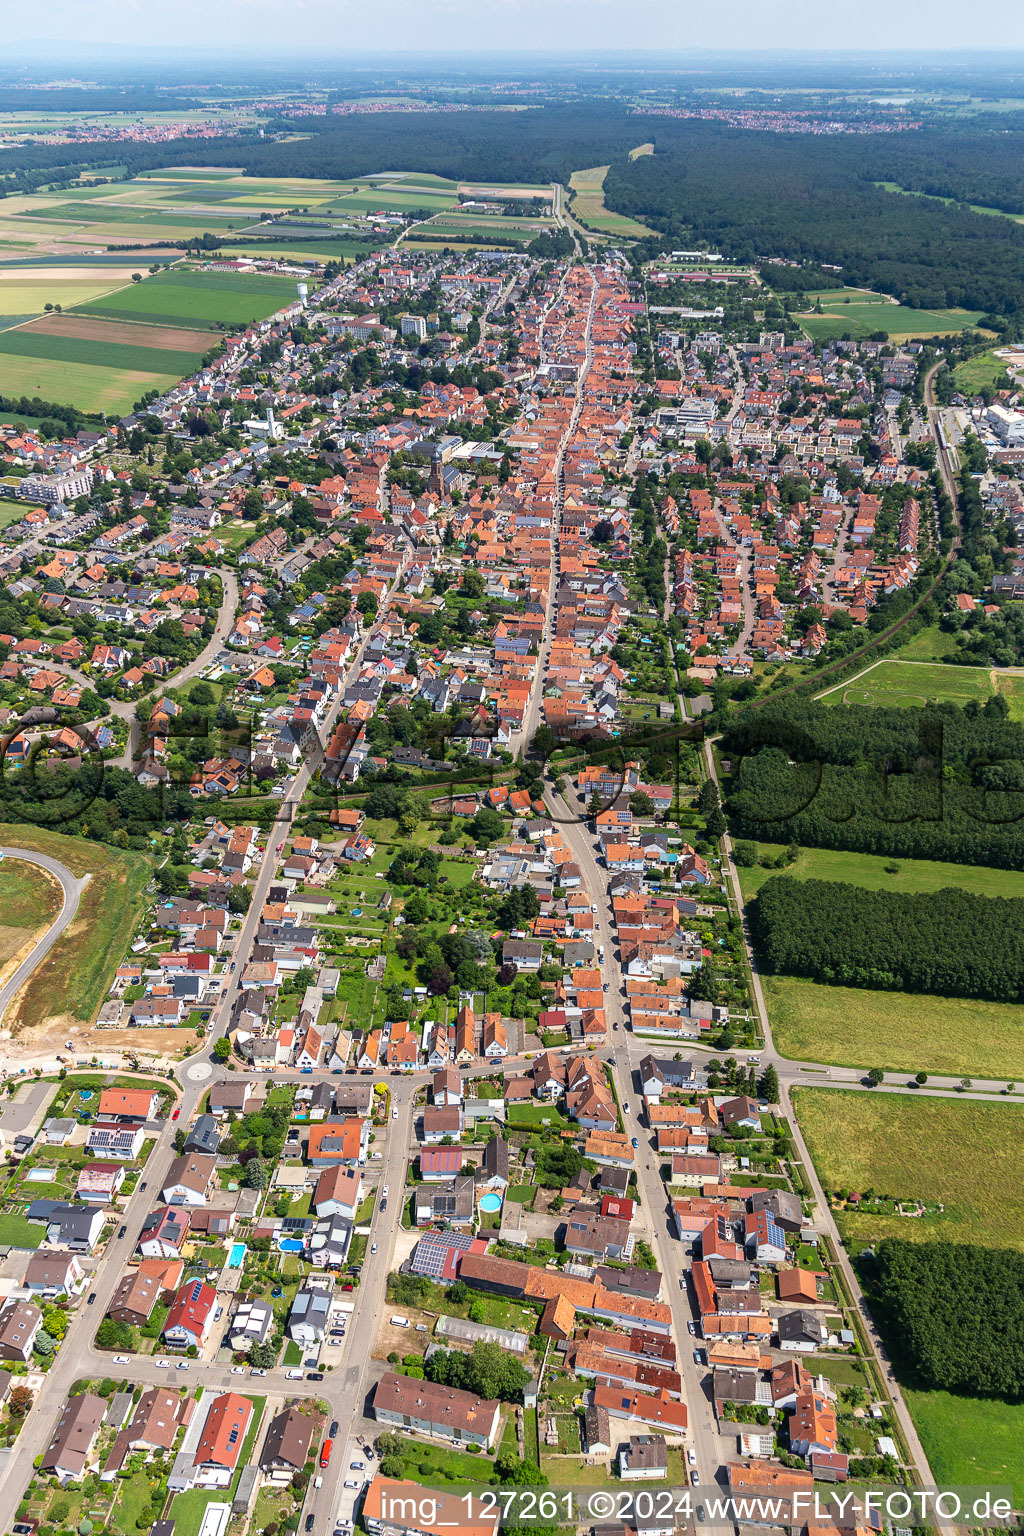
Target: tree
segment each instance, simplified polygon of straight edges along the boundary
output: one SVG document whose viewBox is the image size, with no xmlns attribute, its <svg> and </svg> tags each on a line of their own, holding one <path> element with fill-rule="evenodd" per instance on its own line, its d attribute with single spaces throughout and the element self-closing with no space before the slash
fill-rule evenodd
<svg viewBox="0 0 1024 1536">
<path fill-rule="evenodd" d="M 749 841 L 738 841 L 733 846 L 733 862 L 739 867 L 753 867 L 757 865 L 759 852 L 757 843 Z"/>
<path fill-rule="evenodd" d="M 67 1331 L 68 1325 L 68 1317 L 66 1312 L 57 1307 L 46 1307 L 43 1313 L 43 1328 L 51 1337 L 57 1340 L 63 1339 Z"/>
<path fill-rule="evenodd" d="M 213 1056 L 219 1062 L 226 1062 L 230 1058 L 231 1050 L 230 1043 L 226 1036 L 221 1036 L 215 1042 L 213 1048 Z"/>
<path fill-rule="evenodd" d="M 497 1457 L 493 1465 L 501 1483 L 506 1486 L 547 1486 L 548 1479 L 537 1464 L 523 1458 L 508 1450 Z"/>
<path fill-rule="evenodd" d="M 775 1104 L 779 1103 L 779 1082 L 776 1068 L 770 1062 L 762 1071 L 758 1084 L 758 1092 L 761 1099 L 766 1103 Z"/>
<path fill-rule="evenodd" d="M 920 1086 L 924 1086 L 928 1080 L 928 1074 L 924 1072 L 918 1072 L 915 1076 L 915 1082 Z"/>
<path fill-rule="evenodd" d="M 405 1474 L 405 1464 L 401 1455 L 391 1453 L 381 1458 L 380 1473 L 385 1477 L 395 1479 L 402 1479 Z"/>
<path fill-rule="evenodd" d="M 8 1409 L 12 1419 L 20 1420 L 26 1416 L 34 1401 L 32 1393 L 28 1387 L 22 1384 L 17 1384 L 11 1387 L 8 1399 Z"/>
<path fill-rule="evenodd" d="M 884 1072 L 881 1068 L 873 1067 L 867 1074 L 867 1082 L 874 1087 L 881 1085 L 884 1080 Z"/>
<path fill-rule="evenodd" d="M 481 807 L 469 823 L 469 830 L 478 845 L 485 846 L 497 840 L 505 830 L 505 823 L 498 812 L 488 807 Z"/>
<path fill-rule="evenodd" d="M 252 898 L 251 888 L 243 885 L 231 887 L 228 896 L 228 910 L 234 914 L 243 914 L 248 912 Z"/>
<path fill-rule="evenodd" d="M 358 596 L 356 602 L 357 611 L 365 618 L 372 621 L 376 616 L 378 609 L 378 599 L 372 591 L 363 591 Z"/>
<path fill-rule="evenodd" d="M 469 569 L 464 574 L 459 588 L 463 594 L 473 599 L 480 599 L 486 591 L 486 583 L 482 574 L 477 570 Z"/>
<path fill-rule="evenodd" d="M 257 1368 L 270 1369 L 276 1365 L 278 1351 L 276 1346 L 270 1340 L 263 1342 L 255 1342 L 251 1345 L 248 1355 L 250 1365 Z"/>
<path fill-rule="evenodd" d="M 257 1189 L 265 1189 L 270 1184 L 271 1168 L 262 1158 L 250 1158 L 245 1166 L 242 1178 L 242 1182 L 245 1187 Z"/>
<path fill-rule="evenodd" d="M 698 797 L 698 807 L 704 819 L 709 837 L 720 837 L 725 830 L 725 820 L 722 813 L 719 793 L 717 785 L 710 777 L 702 784 Z"/>
<path fill-rule="evenodd" d="M 551 727 L 542 724 L 534 734 L 531 744 L 531 750 L 546 761 L 558 747 L 558 739 Z"/>
<path fill-rule="evenodd" d="M 450 968 L 443 963 L 434 967 L 431 972 L 429 982 L 429 990 L 435 996 L 445 995 L 453 983 L 454 977 Z"/>
<path fill-rule="evenodd" d="M 384 1431 L 375 1438 L 375 1447 L 382 1458 L 387 1455 L 400 1455 L 404 1448 L 405 1442 L 402 1436 L 392 1431 Z"/>
<path fill-rule="evenodd" d="M 654 802 L 646 792 L 637 790 L 631 795 L 629 801 L 629 806 L 632 813 L 638 816 L 648 816 L 654 813 Z"/>
</svg>

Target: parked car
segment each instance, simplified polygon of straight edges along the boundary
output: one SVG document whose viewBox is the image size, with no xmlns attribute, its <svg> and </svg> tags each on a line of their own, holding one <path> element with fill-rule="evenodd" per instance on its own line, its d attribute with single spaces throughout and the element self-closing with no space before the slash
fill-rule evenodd
<svg viewBox="0 0 1024 1536">
<path fill-rule="evenodd" d="M 240 1366 L 233 1366 L 231 1369 L 231 1374 L 244 1374 L 244 1367 Z"/>
<path fill-rule="evenodd" d="M 91 1305 L 95 1303 L 96 1297 L 96 1292 L 92 1291 L 89 1295 L 87 1299 L 87 1305 Z"/>
<path fill-rule="evenodd" d="M 177 1371 L 188 1371 L 190 1368 L 190 1362 L 186 1361 L 179 1361 L 176 1366 Z"/>
<path fill-rule="evenodd" d="M 376 1254 L 378 1250 L 378 1246 L 375 1241 L 371 1246 L 371 1255 Z"/>
<path fill-rule="evenodd" d="M 339 1427 L 339 1422 L 336 1420 L 332 1420 L 328 1433 L 329 1436 L 332 1440 L 337 1435 Z"/>
<path fill-rule="evenodd" d="M 127 1228 L 126 1224 L 123 1224 L 120 1228 L 118 1232 L 118 1239 L 124 1238 L 126 1234 Z"/>
<path fill-rule="evenodd" d="M 307 1372 L 306 1379 L 313 1381 L 322 1381 L 324 1378 L 324 1373 L 319 1371 L 314 1371 L 310 1372 Z"/>
<path fill-rule="evenodd" d="M 113 1357 L 114 1363 L 123 1364 L 129 1364 L 132 1358 L 128 1355 L 117 1355 Z"/>
<path fill-rule="evenodd" d="M 171 1117 L 172 1121 L 178 1121 L 180 1114 L 180 1106 L 176 1106 L 174 1110 Z"/>
<path fill-rule="evenodd" d="M 639 1144 L 638 1142 L 638 1138 L 634 1136 L 631 1139 L 631 1144 L 634 1149 L 637 1149 Z"/>
</svg>

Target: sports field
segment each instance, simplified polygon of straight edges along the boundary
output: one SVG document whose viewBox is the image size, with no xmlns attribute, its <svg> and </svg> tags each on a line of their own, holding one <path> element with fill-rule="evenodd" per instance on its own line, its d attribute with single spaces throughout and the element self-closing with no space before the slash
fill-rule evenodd
<svg viewBox="0 0 1024 1536">
<path fill-rule="evenodd" d="M 922 662 L 888 659 L 874 664 L 848 682 L 827 690 L 819 696 L 823 703 L 895 707 L 922 707 L 929 703 L 952 702 L 963 704 L 973 699 L 983 703 L 997 691 L 1007 698 L 1012 718 L 1024 718 L 1024 676 L 995 669 L 949 665 L 938 662 Z"/>
<path fill-rule="evenodd" d="M 1024 1005 L 820 984 L 804 978 L 763 975 L 762 984 L 775 1044 L 781 1054 L 792 1059 L 868 1069 L 875 1066 L 912 1075 L 918 1070 L 1024 1082 Z"/>
<path fill-rule="evenodd" d="M 842 1189 L 863 1192 L 873 1190 L 877 1196 L 941 1204 L 944 1210 L 920 1219 L 838 1210 L 835 1217 L 845 1239 L 857 1247 L 894 1235 L 909 1241 L 945 1240 L 1024 1249 L 1024 1106 L 1002 1101 L 986 1102 L 802 1087 L 794 1092 L 794 1106 L 826 1194 Z"/>
</svg>

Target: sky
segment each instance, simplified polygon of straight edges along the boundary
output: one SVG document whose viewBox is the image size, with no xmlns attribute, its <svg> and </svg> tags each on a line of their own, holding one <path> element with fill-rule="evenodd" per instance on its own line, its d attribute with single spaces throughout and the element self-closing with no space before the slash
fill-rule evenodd
<svg viewBox="0 0 1024 1536">
<path fill-rule="evenodd" d="M 1024 48 L 1024 6 L 1013 0 L 860 0 L 853 6 L 834 0 L 740 0 L 695 4 L 690 0 L 47 0 L 46 6 L 26 6 L 22 0 L 0 0 L 0 30 L 8 58 L 20 45 L 81 43 L 85 53 L 97 45 L 160 47 L 235 55 L 308 53 L 320 58 L 366 50 L 432 51 L 447 55 L 469 52 L 510 51 L 573 53 L 593 49 L 680 51 L 696 48 L 731 50 L 794 48 L 819 50 L 972 49 L 998 44 L 1001 50 Z"/>
</svg>

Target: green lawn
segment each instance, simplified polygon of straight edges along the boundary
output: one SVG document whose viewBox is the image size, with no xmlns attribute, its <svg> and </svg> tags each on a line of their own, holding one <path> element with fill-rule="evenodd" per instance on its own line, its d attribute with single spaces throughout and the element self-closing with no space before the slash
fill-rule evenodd
<svg viewBox="0 0 1024 1536">
<path fill-rule="evenodd" d="M 849 682 L 822 695 L 821 702 L 874 706 L 923 707 L 926 703 L 951 701 L 961 704 L 973 699 L 983 702 L 993 694 L 994 690 L 989 669 L 887 659 L 876 664 Z"/>
<path fill-rule="evenodd" d="M 737 868 L 744 901 L 750 900 L 767 880 L 780 873 L 800 879 L 820 879 L 854 884 L 870 889 L 883 889 L 912 893 L 954 887 L 975 894 L 989 896 L 1024 897 L 1024 871 L 1010 871 L 938 861 L 906 859 L 829 849 L 803 848 L 794 863 L 780 870 L 758 866 Z M 762 857 L 773 858 L 784 852 L 784 845 L 762 843 L 757 846 Z M 886 865 L 898 864 L 897 873 L 887 873 Z"/>
<path fill-rule="evenodd" d="M 0 965 L 5 964 L 26 944 L 34 930 L 47 928 L 61 908 L 61 892 L 56 880 L 38 867 L 24 860 L 7 859 L 0 866 Z"/>
<path fill-rule="evenodd" d="M 10 1246 L 18 1248 L 35 1250 L 39 1247 L 45 1235 L 45 1227 L 40 1223 L 31 1223 L 21 1214 L 0 1214 L 0 1246 Z"/>
<path fill-rule="evenodd" d="M 862 1192 L 870 1189 L 882 1197 L 940 1203 L 944 1210 L 918 1219 L 837 1209 L 836 1219 L 844 1239 L 856 1247 L 894 1235 L 910 1241 L 944 1240 L 1024 1249 L 1024 1108 L 1015 1104 L 898 1096 L 880 1091 L 873 1094 L 803 1086 L 793 1091 L 794 1106 L 826 1194 L 841 1188 Z"/>
<path fill-rule="evenodd" d="M 975 1075 L 1019 1081 L 1024 1079 L 1024 1006 L 984 1001 L 824 985 L 802 978 L 764 976 L 762 980 L 775 1043 L 781 1054 L 797 1060 L 911 1072 L 922 1070 L 954 1075 Z"/>
<path fill-rule="evenodd" d="M 997 1400 L 972 1399 L 938 1391 L 904 1390 L 904 1396 L 919 1434 L 933 1474 L 939 1486 L 970 1485 L 995 1489 L 1009 1484 L 1014 1486 L 1014 1508 L 1024 1508 L 1024 1471 L 1020 1448 L 1024 1442 L 1024 1404 L 1010 1404 Z"/>
</svg>

